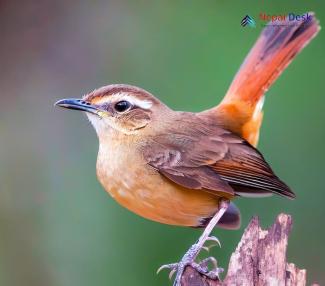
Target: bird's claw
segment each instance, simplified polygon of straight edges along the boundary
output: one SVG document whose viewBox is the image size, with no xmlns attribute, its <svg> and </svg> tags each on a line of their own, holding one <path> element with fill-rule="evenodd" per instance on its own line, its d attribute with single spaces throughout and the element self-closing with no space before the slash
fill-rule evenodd
<svg viewBox="0 0 325 286">
<path fill-rule="evenodd" d="M 157 270 L 157 274 L 162 270 L 166 269 L 170 269 L 169 278 L 171 280 L 174 274 L 177 272 L 176 281 L 175 279 L 174 286 L 180 286 L 180 281 L 183 273 L 186 267 L 186 266 L 190 266 L 198 272 L 203 275 L 209 278 L 210 279 L 215 280 L 219 279 L 219 274 L 223 272 L 223 269 L 217 267 L 217 260 L 213 257 L 209 257 L 204 259 L 198 263 L 194 262 L 185 262 L 181 261 L 180 263 L 175 263 L 163 265 Z M 213 266 L 211 271 L 209 271 L 208 266 L 210 262 Z"/>
<path fill-rule="evenodd" d="M 203 274 L 213 280 L 218 279 L 219 279 L 219 274 L 223 272 L 224 270 L 223 268 L 219 268 L 217 264 L 217 260 L 213 257 L 209 257 L 204 259 L 198 263 L 200 268 L 207 273 L 203 273 L 198 270 L 200 269 L 195 268 L 197 271 Z M 211 270 L 209 271 L 208 265 L 210 264 L 208 263 L 212 264 Z M 193 268 L 193 265 L 192 266 Z"/>
<path fill-rule="evenodd" d="M 172 269 L 169 274 L 168 276 L 170 281 L 171 280 L 172 280 L 173 275 L 176 273 L 177 269 L 177 268 L 173 269 Z"/>
<path fill-rule="evenodd" d="M 219 279 L 219 273 L 220 273 L 224 270 L 220 268 L 215 268 L 210 271 L 209 271 L 207 266 L 205 265 L 201 266 L 203 265 L 200 263 L 192 263 L 190 266 L 194 268 L 196 271 L 205 276 L 211 279 L 211 280 L 215 280 Z"/>
<path fill-rule="evenodd" d="M 211 246 L 204 246 L 203 245 L 202 250 L 206 250 L 204 251 L 209 252 L 211 247 L 213 247 L 213 245 Z"/>
<path fill-rule="evenodd" d="M 209 236 L 207 239 L 207 241 L 212 241 L 216 243 L 215 245 L 209 246 L 212 247 L 216 245 L 218 245 L 221 249 L 221 244 L 218 238 L 214 236 Z"/>
<path fill-rule="evenodd" d="M 211 257 L 204 259 L 200 263 L 195 262 L 195 259 L 199 253 L 201 249 L 209 250 L 209 247 L 204 246 L 200 247 L 196 244 L 194 244 L 183 257 L 179 263 L 175 263 L 163 265 L 157 270 L 157 275 L 161 271 L 165 269 L 169 269 L 170 271 L 169 276 L 170 280 L 176 272 L 176 276 L 173 286 L 181 286 L 181 278 L 186 267 L 190 266 L 201 274 L 213 280 L 219 279 L 219 274 L 224 270 L 217 267 L 217 262 L 215 258 Z M 216 242 L 216 244 L 220 246 L 220 242 L 217 238 L 212 236 L 206 239 L 210 241 Z M 211 271 L 209 271 L 209 262 L 213 266 Z"/>
<path fill-rule="evenodd" d="M 212 269 L 216 269 L 217 267 L 217 260 L 213 257 L 210 257 L 206 258 L 199 262 L 199 265 L 200 263 L 201 267 L 205 267 L 207 268 L 209 263 L 211 263 L 213 265 Z"/>
<path fill-rule="evenodd" d="M 156 274 L 159 274 L 162 270 L 166 269 L 170 269 L 172 271 L 178 268 L 178 263 L 171 263 L 173 264 L 169 264 L 163 265 L 157 269 Z"/>
<path fill-rule="evenodd" d="M 174 263 L 170 264 L 163 265 L 157 270 L 156 274 L 157 274 L 161 273 L 159 272 L 165 269 L 169 269 L 170 271 L 168 276 L 170 280 L 171 280 L 173 276 L 178 270 L 178 264 L 180 263 Z"/>
<path fill-rule="evenodd" d="M 219 246 L 221 249 L 221 244 L 219 240 L 214 236 L 210 236 L 212 237 L 208 237 L 207 240 L 207 241 L 211 241 L 216 243 L 215 244 L 211 244 L 207 246 L 202 246 L 202 248 L 201 249 L 206 251 L 209 252 L 211 248 L 215 246 Z"/>
<path fill-rule="evenodd" d="M 222 268 L 218 268 L 216 259 L 212 257 L 207 258 L 198 263 L 195 261 L 198 255 L 202 249 L 209 251 L 209 248 L 214 247 L 212 246 L 218 245 L 221 247 L 220 241 L 214 236 L 206 236 L 203 241 L 199 239 L 197 243 L 191 246 L 182 258 L 180 262 L 178 263 L 169 264 L 161 266 L 157 271 L 157 275 L 162 269 L 170 269 L 169 278 L 171 279 L 176 272 L 176 276 L 174 281 L 173 286 L 181 286 L 181 279 L 186 267 L 190 266 L 198 272 L 203 275 L 213 280 L 219 279 L 219 274 L 224 271 Z M 215 244 L 208 246 L 204 246 L 205 241 L 211 241 L 215 243 Z M 211 271 L 209 271 L 209 263 L 213 266 Z"/>
</svg>

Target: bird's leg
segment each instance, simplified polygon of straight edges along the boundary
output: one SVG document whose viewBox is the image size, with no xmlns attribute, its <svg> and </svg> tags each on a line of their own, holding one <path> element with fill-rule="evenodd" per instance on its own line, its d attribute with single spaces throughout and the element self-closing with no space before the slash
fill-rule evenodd
<svg viewBox="0 0 325 286">
<path fill-rule="evenodd" d="M 220 202 L 219 209 L 215 215 L 212 218 L 206 227 L 204 231 L 196 243 L 192 245 L 182 258 L 180 262 L 161 266 L 158 270 L 157 273 L 164 269 L 171 269 L 173 275 L 176 271 L 176 277 L 173 286 L 181 286 L 181 279 L 186 266 L 191 266 L 195 269 L 200 273 L 212 279 L 217 279 L 220 269 L 216 268 L 216 270 L 209 272 L 207 266 L 203 264 L 196 263 L 195 260 L 198 255 L 203 247 L 206 241 L 210 240 L 220 243 L 216 237 L 209 237 L 212 231 L 223 215 L 226 211 L 229 205 L 229 200 L 221 200 Z"/>
</svg>

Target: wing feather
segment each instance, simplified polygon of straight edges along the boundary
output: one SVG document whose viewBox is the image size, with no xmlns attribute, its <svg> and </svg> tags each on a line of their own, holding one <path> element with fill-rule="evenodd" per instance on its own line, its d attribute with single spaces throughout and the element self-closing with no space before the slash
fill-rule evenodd
<svg viewBox="0 0 325 286">
<path fill-rule="evenodd" d="M 173 130 L 167 133 L 155 136 L 149 140 L 143 149 L 144 158 L 148 164 L 170 180 L 186 188 L 202 190 L 220 195 L 220 192 L 231 195 L 252 196 L 264 196 L 269 193 L 274 193 L 291 198 L 295 196 L 288 186 L 279 179 L 274 173 L 259 151 L 252 146 L 247 141 L 230 132 L 214 125 L 205 124 L 201 125 L 199 129 L 194 127 L 190 129 L 180 130 Z"/>
</svg>

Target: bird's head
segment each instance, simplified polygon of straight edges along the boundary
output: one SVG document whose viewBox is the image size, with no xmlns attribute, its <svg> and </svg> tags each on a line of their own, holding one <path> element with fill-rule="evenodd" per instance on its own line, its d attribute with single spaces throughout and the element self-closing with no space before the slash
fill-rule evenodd
<svg viewBox="0 0 325 286">
<path fill-rule="evenodd" d="M 116 85 L 110 85 L 102 87 L 91 92 L 80 99 L 67 99 L 59 100 L 55 105 L 65 108 L 84 111 L 94 127 L 99 137 L 109 134 L 109 131 L 113 131 L 127 135 L 132 135 L 143 134 L 144 130 L 152 129 L 153 122 L 159 122 L 171 112 L 169 108 L 148 92 L 135 86 L 118 84 Z"/>
</svg>

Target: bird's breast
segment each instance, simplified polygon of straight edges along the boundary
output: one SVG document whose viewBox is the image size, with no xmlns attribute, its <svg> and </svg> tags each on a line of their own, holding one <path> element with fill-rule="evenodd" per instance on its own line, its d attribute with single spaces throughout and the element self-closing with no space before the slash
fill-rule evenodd
<svg viewBox="0 0 325 286">
<path fill-rule="evenodd" d="M 219 198 L 201 190 L 190 190 L 177 185 L 164 177 L 145 163 L 141 156 L 122 146 L 110 146 L 113 148 L 107 148 L 102 146 L 99 150 L 97 165 L 97 175 L 100 182 L 108 193 L 119 203 L 126 208 L 139 215 L 148 219 L 162 223 L 174 225 L 193 226 L 199 225 L 201 220 L 211 216 L 217 211 Z"/>
</svg>

